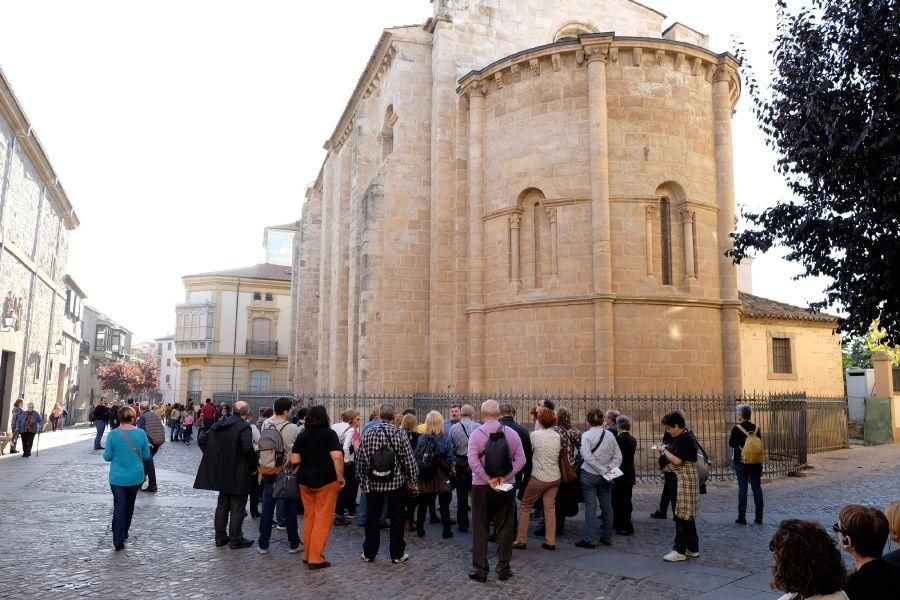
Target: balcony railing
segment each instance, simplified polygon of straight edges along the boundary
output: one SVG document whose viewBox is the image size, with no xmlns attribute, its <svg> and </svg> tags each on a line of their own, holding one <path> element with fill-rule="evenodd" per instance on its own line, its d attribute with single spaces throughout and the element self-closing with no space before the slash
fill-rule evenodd
<svg viewBox="0 0 900 600">
<path fill-rule="evenodd" d="M 198 341 L 176 341 L 176 355 L 197 355 L 210 354 L 212 351 L 212 341 L 196 340 Z"/>
<path fill-rule="evenodd" d="M 277 341 L 258 341 L 248 340 L 246 343 L 246 354 L 256 356 L 278 356 L 278 345 Z"/>
</svg>

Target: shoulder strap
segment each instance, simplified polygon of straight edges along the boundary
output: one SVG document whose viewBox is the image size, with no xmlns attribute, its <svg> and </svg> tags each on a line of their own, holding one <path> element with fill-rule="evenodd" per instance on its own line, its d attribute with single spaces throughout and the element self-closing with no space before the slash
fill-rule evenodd
<svg viewBox="0 0 900 600">
<path fill-rule="evenodd" d="M 466 428 L 465 424 L 461 421 L 460 424 L 461 428 L 464 432 L 468 440 L 469 438 L 470 440 L 470 434 Z"/>
<path fill-rule="evenodd" d="M 596 444 L 591 450 L 591 454 L 593 455 L 594 453 L 599 447 L 601 445 L 607 431 L 605 428 L 602 433 L 600 438 Z"/>
<path fill-rule="evenodd" d="M 130 439 L 124 432 L 120 430 L 119 432 L 134 452 L 140 462 L 143 463 L 143 458 L 140 454 L 133 442 Z"/>
<path fill-rule="evenodd" d="M 698 447 L 700 451 L 703 455 L 707 463 L 710 463 L 710 458 L 697 437 L 696 437 L 692 431 L 688 430 L 693 440 Z"/>
<path fill-rule="evenodd" d="M 739 425 L 735 425 L 748 437 L 749 437 L 755 434 L 757 430 L 755 428 L 753 432 L 748 432 L 742 425 L 738 424 Z"/>
</svg>

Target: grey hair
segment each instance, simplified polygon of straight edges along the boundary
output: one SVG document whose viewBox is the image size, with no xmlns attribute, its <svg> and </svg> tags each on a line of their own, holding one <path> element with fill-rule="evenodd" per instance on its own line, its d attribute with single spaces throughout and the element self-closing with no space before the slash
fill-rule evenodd
<svg viewBox="0 0 900 600">
<path fill-rule="evenodd" d="M 606 418 L 616 418 L 621 414 L 620 411 L 613 409 L 609 409 L 605 414 Z"/>
<path fill-rule="evenodd" d="M 736 407 L 736 411 L 743 419 L 748 420 L 751 418 L 752 411 L 751 407 L 747 404 L 741 404 Z"/>
<path fill-rule="evenodd" d="M 140 403 L 140 408 L 143 410 L 141 411 L 146 410 L 150 408 L 150 404 L 149 402 L 145 400 Z"/>
<path fill-rule="evenodd" d="M 234 404 L 233 413 L 239 416 L 244 417 L 250 415 L 252 411 L 248 403 L 241 401 L 239 401 Z"/>
<path fill-rule="evenodd" d="M 474 416 L 475 409 L 471 404 L 466 404 L 461 407 L 461 416 L 471 417 Z"/>
<path fill-rule="evenodd" d="M 396 409 L 394 405 L 390 403 L 386 403 L 381 405 L 379 415 L 382 421 L 392 422 L 394 420 Z"/>
<path fill-rule="evenodd" d="M 481 412 L 482 416 L 485 420 L 489 420 L 500 416 L 500 411 L 499 404 L 494 400 L 490 399 L 482 403 L 481 408 Z"/>
<path fill-rule="evenodd" d="M 619 429 L 624 429 L 630 431 L 632 423 L 630 417 L 625 415 L 621 415 L 616 417 L 616 424 Z"/>
</svg>

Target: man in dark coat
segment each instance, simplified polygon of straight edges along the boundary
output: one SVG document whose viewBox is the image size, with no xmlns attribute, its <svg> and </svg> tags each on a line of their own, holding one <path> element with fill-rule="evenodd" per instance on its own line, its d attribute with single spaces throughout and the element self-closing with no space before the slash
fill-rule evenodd
<svg viewBox="0 0 900 600">
<path fill-rule="evenodd" d="M 615 479 L 612 495 L 613 515 L 613 526 L 617 535 L 630 535 L 634 533 L 634 528 L 632 518 L 632 491 L 636 481 L 635 462 L 634 462 L 637 443 L 636 439 L 630 434 L 631 424 L 630 416 L 617 416 L 616 421 L 617 432 L 616 439 L 622 455 L 622 461 L 620 467 L 623 475 Z"/>
<path fill-rule="evenodd" d="M 243 537 L 242 527 L 249 490 L 251 473 L 256 468 L 257 458 L 252 441 L 252 431 L 248 421 L 251 415 L 251 408 L 244 402 L 237 402 L 233 414 L 216 422 L 211 428 L 198 436 L 198 444 L 203 454 L 193 488 L 218 491 L 219 495 L 215 515 L 215 538 L 217 546 L 229 545 L 233 549 L 250 547 L 254 542 Z"/>
<path fill-rule="evenodd" d="M 521 440 L 526 459 L 526 465 L 516 476 L 517 497 L 521 500 L 526 486 L 530 478 L 532 470 L 532 446 L 529 431 L 515 421 L 516 411 L 512 405 L 504 403 L 500 405 L 500 416 L 499 423 L 514 430 L 518 435 Z"/>
</svg>

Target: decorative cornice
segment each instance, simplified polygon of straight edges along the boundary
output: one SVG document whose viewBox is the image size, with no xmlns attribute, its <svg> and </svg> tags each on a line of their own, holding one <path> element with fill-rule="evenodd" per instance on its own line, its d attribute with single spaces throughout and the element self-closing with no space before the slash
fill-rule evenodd
<svg viewBox="0 0 900 600">
<path fill-rule="evenodd" d="M 520 207 L 516 206 L 511 206 L 499 209 L 482 215 L 482 221 L 486 221 L 506 215 L 517 214 L 522 214 L 524 210 Z"/>
<path fill-rule="evenodd" d="M 36 135 L 1 68 L 0 70 L 0 114 L 7 122 L 13 135 L 18 139 L 18 145 L 24 152 L 46 186 L 47 190 L 68 230 L 74 230 L 81 224 L 72 206 L 40 141 Z"/>
<path fill-rule="evenodd" d="M 740 301 L 701 299 L 665 296 L 622 295 L 602 293 L 587 294 L 557 297 L 547 297 L 531 298 L 510 302 L 499 303 L 488 305 L 471 305 L 466 308 L 466 314 L 496 312 L 524 308 L 580 305 L 593 304 L 599 302 L 610 302 L 616 304 L 631 304 L 687 307 L 691 308 L 730 309 L 739 309 L 741 305 Z"/>
</svg>

